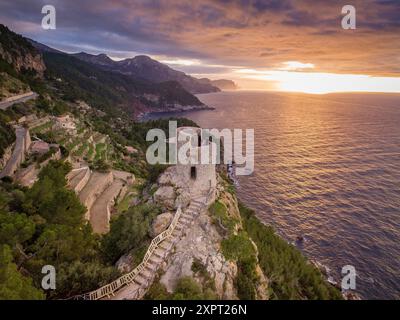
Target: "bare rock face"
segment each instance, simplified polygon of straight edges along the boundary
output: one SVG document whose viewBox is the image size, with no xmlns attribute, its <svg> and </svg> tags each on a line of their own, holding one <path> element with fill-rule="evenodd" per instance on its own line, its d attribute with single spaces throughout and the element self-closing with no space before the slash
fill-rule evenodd
<svg viewBox="0 0 400 320">
<path fill-rule="evenodd" d="M 215 280 L 216 293 L 220 299 L 237 299 L 236 290 L 234 284 L 237 272 L 237 268 L 235 263 L 227 261 L 220 251 L 220 242 L 222 239 L 218 233 L 210 218 L 206 213 L 202 213 L 190 227 L 186 232 L 182 239 L 177 243 L 175 251 L 171 254 L 163 268 L 164 273 L 160 280 L 166 287 L 169 292 L 173 292 L 178 281 L 182 277 L 189 276 L 193 277 L 192 264 L 195 259 L 199 261 L 206 269 L 210 277 Z"/>
<path fill-rule="evenodd" d="M 132 270 L 132 266 L 133 260 L 132 256 L 128 253 L 120 257 L 118 261 L 116 262 L 116 266 L 121 273 L 127 273 L 131 271 Z"/>
<path fill-rule="evenodd" d="M 165 212 L 157 216 L 154 220 L 152 224 L 150 232 L 150 236 L 153 238 L 155 237 L 167 229 L 172 221 L 173 217 L 173 214 L 169 212 Z"/>
<path fill-rule="evenodd" d="M 176 194 L 174 188 L 171 186 L 161 186 L 154 194 L 153 196 L 154 202 L 158 204 L 165 209 L 170 210 L 174 210 L 175 206 L 175 204 Z"/>
<path fill-rule="evenodd" d="M 189 206 L 191 199 L 189 192 L 184 189 L 179 189 L 178 188 L 177 193 L 178 194 L 175 201 L 175 208 L 181 207 L 183 209 Z"/>
<path fill-rule="evenodd" d="M 269 281 L 267 277 L 264 274 L 260 266 L 257 263 L 256 272 L 259 279 L 258 283 L 256 288 L 257 300 L 268 300 L 269 298 L 268 291 L 269 285 Z"/>
<path fill-rule="evenodd" d="M 158 180 L 158 184 L 161 185 L 172 185 L 178 188 L 182 188 L 186 187 L 183 184 L 179 174 L 177 172 L 176 166 L 171 166 L 166 169 L 160 176 Z"/>
</svg>

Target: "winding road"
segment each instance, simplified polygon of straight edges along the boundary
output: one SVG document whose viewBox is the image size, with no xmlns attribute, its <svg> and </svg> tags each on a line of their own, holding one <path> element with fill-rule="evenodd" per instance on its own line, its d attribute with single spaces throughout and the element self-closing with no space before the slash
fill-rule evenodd
<svg viewBox="0 0 400 320">
<path fill-rule="evenodd" d="M 22 94 L 16 95 L 12 97 L 10 97 L 4 100 L 0 101 L 0 108 L 1 110 L 5 110 L 14 104 L 22 102 L 25 102 L 29 100 L 34 99 L 38 97 L 38 94 L 34 92 L 31 92 L 33 91 Z"/>
</svg>

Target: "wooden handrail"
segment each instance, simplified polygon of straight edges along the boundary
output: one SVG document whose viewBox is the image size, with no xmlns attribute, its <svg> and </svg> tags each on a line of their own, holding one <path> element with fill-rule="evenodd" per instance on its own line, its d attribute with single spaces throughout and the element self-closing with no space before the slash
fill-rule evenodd
<svg viewBox="0 0 400 320">
<path fill-rule="evenodd" d="M 111 295 L 122 287 L 133 282 L 136 277 L 147 265 L 148 260 L 149 260 L 154 252 L 158 247 L 159 244 L 167 238 L 172 235 L 177 225 L 182 214 L 181 206 L 179 206 L 173 219 L 169 227 L 164 231 L 157 236 L 152 240 L 146 253 L 141 263 L 133 270 L 123 275 L 117 279 L 110 283 L 98 289 L 88 293 L 72 297 L 69 299 L 82 300 L 97 300 Z M 215 190 L 211 188 L 206 197 L 206 204 L 208 203 L 212 195 Z M 141 296 L 144 291 L 140 288 L 136 294 L 137 299 Z"/>
<path fill-rule="evenodd" d="M 158 244 L 160 243 L 172 234 L 177 224 L 182 213 L 181 207 L 178 207 L 175 215 L 168 229 L 163 232 L 156 237 L 152 240 L 144 258 L 140 264 L 136 268 L 130 272 L 123 275 L 117 279 L 110 283 L 98 289 L 91 292 L 73 297 L 72 299 L 83 300 L 97 300 L 107 296 L 111 295 L 125 285 L 133 282 L 136 276 L 146 267 L 147 263 L 154 251 L 158 248 Z"/>
</svg>

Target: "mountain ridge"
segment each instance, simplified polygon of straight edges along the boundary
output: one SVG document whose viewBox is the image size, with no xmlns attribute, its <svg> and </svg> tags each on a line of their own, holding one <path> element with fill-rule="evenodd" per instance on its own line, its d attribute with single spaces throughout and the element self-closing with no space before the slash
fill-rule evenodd
<svg viewBox="0 0 400 320">
<path fill-rule="evenodd" d="M 167 65 L 155 60 L 148 56 L 144 55 L 140 55 L 122 60 L 118 61 L 114 61 L 105 54 L 94 55 L 83 52 L 72 54 L 71 55 L 81 60 L 100 66 L 106 70 L 118 72 L 130 76 L 137 79 L 142 79 L 157 83 L 168 81 L 177 81 L 187 90 L 193 94 L 219 92 L 221 90 L 210 82 L 205 82 L 184 73 L 184 72 L 173 69 Z"/>
</svg>

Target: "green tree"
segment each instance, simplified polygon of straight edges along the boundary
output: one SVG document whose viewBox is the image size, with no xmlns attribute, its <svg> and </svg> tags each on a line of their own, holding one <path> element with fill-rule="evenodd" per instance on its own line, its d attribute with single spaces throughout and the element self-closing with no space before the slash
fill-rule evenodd
<svg viewBox="0 0 400 320">
<path fill-rule="evenodd" d="M 179 280 L 176 286 L 173 297 L 173 300 L 202 300 L 203 298 L 202 290 L 198 283 L 192 278 L 190 277 L 184 277 L 180 279 Z"/>
<path fill-rule="evenodd" d="M 113 263 L 123 254 L 137 248 L 148 238 L 148 234 L 152 220 L 160 213 L 160 209 L 154 206 L 146 205 L 139 206 L 133 207 L 113 221 L 111 224 L 110 232 L 103 237 L 102 242 L 102 246 L 104 254 L 107 260 Z"/>
<path fill-rule="evenodd" d="M 17 244 L 21 244 L 30 239 L 34 235 L 35 229 L 35 225 L 25 214 L 21 214 L 9 212 L 4 212 L 0 211 L 0 244 L 7 244 L 11 247 L 14 248 Z"/>
<path fill-rule="evenodd" d="M 46 298 L 42 291 L 36 288 L 32 284 L 32 280 L 24 276 L 17 270 L 17 266 L 12 261 L 13 259 L 12 255 L 11 250 L 7 245 L 0 245 L 0 300 L 40 300 Z"/>
</svg>

